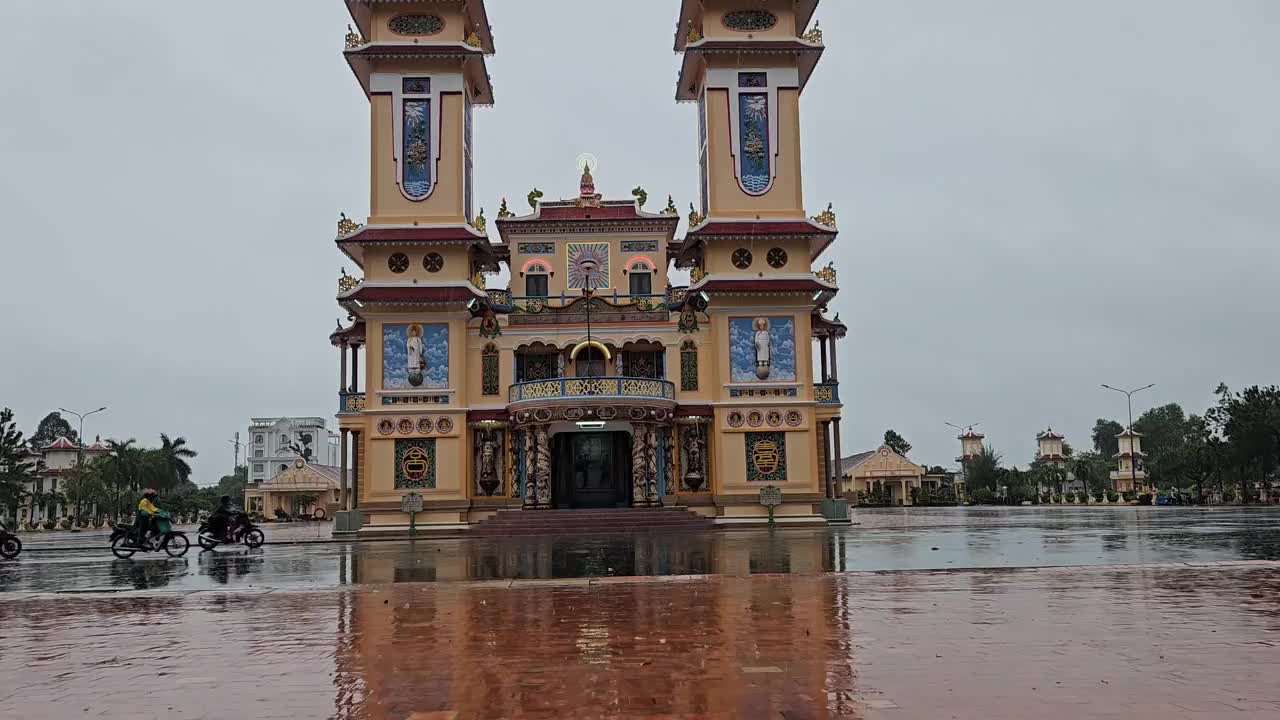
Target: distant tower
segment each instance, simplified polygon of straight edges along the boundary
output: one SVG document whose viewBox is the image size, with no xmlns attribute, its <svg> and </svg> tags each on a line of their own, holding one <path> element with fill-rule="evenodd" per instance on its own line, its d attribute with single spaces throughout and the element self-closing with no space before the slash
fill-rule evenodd
<svg viewBox="0 0 1280 720">
<path fill-rule="evenodd" d="M 1053 431 L 1051 427 L 1037 435 L 1038 450 L 1037 460 L 1044 464 L 1048 464 L 1060 467 L 1065 467 L 1066 459 L 1064 452 L 1064 436 Z"/>
<path fill-rule="evenodd" d="M 1141 434 L 1134 431 L 1130 428 L 1117 435 L 1119 443 L 1119 451 L 1115 456 L 1118 462 L 1117 469 L 1110 474 L 1114 489 L 1118 492 L 1133 491 L 1141 491 L 1145 486 L 1146 475 L 1143 466 L 1146 455 L 1141 450 Z"/>
<path fill-rule="evenodd" d="M 961 456 L 955 459 L 959 462 L 963 464 L 982 454 L 984 447 L 984 443 L 985 435 L 975 431 L 971 427 L 957 437 L 961 442 Z"/>
</svg>

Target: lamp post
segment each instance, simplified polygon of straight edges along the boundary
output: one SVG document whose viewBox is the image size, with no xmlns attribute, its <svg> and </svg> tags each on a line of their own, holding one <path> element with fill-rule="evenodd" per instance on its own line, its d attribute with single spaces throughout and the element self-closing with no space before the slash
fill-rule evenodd
<svg viewBox="0 0 1280 720">
<path fill-rule="evenodd" d="M 584 260 L 581 264 L 585 281 L 583 289 L 583 295 L 585 299 L 587 342 L 586 348 L 588 361 L 587 374 L 588 378 L 594 376 L 591 358 L 593 351 L 591 328 L 591 316 L 592 300 L 594 289 L 593 284 L 594 274 L 597 266 L 593 260 Z"/>
<path fill-rule="evenodd" d="M 85 418 L 94 414 L 105 411 L 107 408 L 104 406 L 94 410 L 83 414 L 60 407 L 59 411 L 76 416 L 79 420 L 78 442 L 77 447 L 78 451 L 77 464 L 83 464 L 83 457 L 84 439 L 83 430 Z"/>
<path fill-rule="evenodd" d="M 1132 404 L 1132 396 L 1137 393 L 1155 387 L 1154 383 L 1142 387 L 1131 390 L 1124 390 L 1105 384 L 1100 384 L 1103 388 L 1118 392 L 1125 395 L 1127 399 L 1128 413 L 1128 432 L 1133 433 Z M 1131 457 L 1131 488 L 1136 492 L 1136 457 Z M 1131 436 L 1130 441 L 1130 454 L 1134 456 L 1133 449 L 1133 440 Z"/>
</svg>

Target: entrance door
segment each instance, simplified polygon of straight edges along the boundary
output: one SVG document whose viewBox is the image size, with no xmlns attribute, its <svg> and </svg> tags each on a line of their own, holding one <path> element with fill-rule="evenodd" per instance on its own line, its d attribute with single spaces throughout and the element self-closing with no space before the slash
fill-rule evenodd
<svg viewBox="0 0 1280 720">
<path fill-rule="evenodd" d="M 627 433 L 560 433 L 554 437 L 554 474 L 556 479 L 553 500 L 556 507 L 567 508 L 596 508 L 615 507 L 626 502 L 626 487 L 629 476 Z"/>
</svg>

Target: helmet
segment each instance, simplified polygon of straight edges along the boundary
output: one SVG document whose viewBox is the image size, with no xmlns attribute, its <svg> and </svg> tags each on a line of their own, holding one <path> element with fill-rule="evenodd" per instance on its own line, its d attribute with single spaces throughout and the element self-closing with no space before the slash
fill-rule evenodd
<svg viewBox="0 0 1280 720">
<path fill-rule="evenodd" d="M 156 490 L 151 488 L 148 488 L 143 491 L 143 496 L 151 498 L 152 497 L 156 497 L 158 494 Z"/>
</svg>

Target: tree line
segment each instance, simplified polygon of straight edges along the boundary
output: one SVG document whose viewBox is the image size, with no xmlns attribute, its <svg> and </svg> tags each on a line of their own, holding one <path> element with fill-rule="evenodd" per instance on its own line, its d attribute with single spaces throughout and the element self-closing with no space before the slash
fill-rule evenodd
<svg viewBox="0 0 1280 720">
<path fill-rule="evenodd" d="M 44 417 L 28 441 L 18 428 L 11 410 L 5 407 L 0 413 L 0 506 L 10 518 L 17 518 L 19 508 L 63 508 L 63 515 L 80 522 L 93 521 L 100 523 L 106 518 L 125 519 L 131 517 L 143 489 L 155 488 L 160 496 L 160 506 L 176 514 L 186 515 L 205 510 L 212 510 L 221 494 L 242 494 L 247 471 L 242 465 L 216 487 L 198 488 L 191 479 L 192 470 L 189 462 L 198 455 L 183 438 L 160 433 L 158 445 L 143 446 L 134 439 L 104 441 L 111 453 L 95 458 L 84 457 L 60 475 L 56 489 L 38 482 L 41 470 L 29 450 L 38 452 L 62 435 L 79 445 L 80 439 L 67 421 L 55 412 Z"/>
<path fill-rule="evenodd" d="M 1257 501 L 1262 490 L 1278 480 L 1277 471 L 1280 467 L 1280 386 L 1252 386 L 1237 392 L 1221 383 L 1215 392 L 1218 401 L 1202 413 L 1187 415 L 1179 404 L 1171 403 L 1145 411 L 1132 425 L 1141 436 L 1147 482 L 1163 492 L 1184 494 L 1202 501 L 1212 492 L 1226 501 Z M 1002 456 L 988 444 L 980 455 L 965 464 L 966 484 L 971 496 L 1007 487 L 1009 496 L 1019 499 L 1032 499 L 1040 487 L 1060 487 L 1067 482 L 1066 470 L 1034 460 L 1027 471 L 1003 467 Z M 1116 467 L 1114 457 L 1119 451 L 1117 436 L 1125 429 L 1119 421 L 1099 417 L 1091 433 L 1092 450 L 1078 453 L 1066 447 L 1067 469 L 1094 496 L 1109 489 L 1110 471 Z"/>
</svg>

